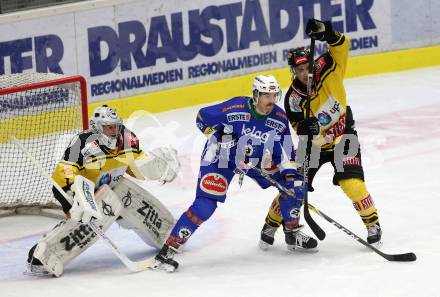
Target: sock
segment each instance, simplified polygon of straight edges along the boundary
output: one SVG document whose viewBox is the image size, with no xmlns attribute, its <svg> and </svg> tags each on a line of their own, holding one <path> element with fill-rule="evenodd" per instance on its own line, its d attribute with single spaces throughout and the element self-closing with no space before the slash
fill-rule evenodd
<svg viewBox="0 0 440 297">
<path fill-rule="evenodd" d="M 367 190 L 364 182 L 360 179 L 354 178 L 339 181 L 339 185 L 347 196 L 353 201 L 353 205 L 356 210 L 359 214 L 363 222 L 367 227 L 372 225 L 378 223 L 379 219 L 376 207 L 373 200 Z"/>
</svg>

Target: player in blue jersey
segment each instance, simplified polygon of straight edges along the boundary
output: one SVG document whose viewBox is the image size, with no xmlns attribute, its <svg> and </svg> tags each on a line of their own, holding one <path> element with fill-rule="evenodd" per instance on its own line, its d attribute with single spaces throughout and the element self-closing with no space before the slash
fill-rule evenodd
<svg viewBox="0 0 440 297">
<path fill-rule="evenodd" d="M 182 214 L 155 260 L 154 268 L 172 272 L 178 267 L 178 263 L 173 259 L 174 255 L 203 222 L 209 219 L 217 207 L 218 202 L 225 202 L 228 186 L 235 174 L 246 175 L 255 180 L 264 189 L 272 185 L 251 167 L 257 166 L 266 172 L 286 188 L 294 192 L 295 197 L 280 191 L 279 207 L 284 221 L 285 240 L 289 249 L 316 250 L 317 241 L 300 231 L 302 225 L 299 224 L 300 208 L 304 194 L 302 182 L 303 178 L 297 172 L 293 166 L 294 152 L 289 129 L 288 119 L 285 112 L 275 104 L 280 100 L 281 94 L 280 86 L 272 75 L 262 75 L 256 77 L 253 82 L 253 97 L 236 97 L 222 103 L 202 108 L 198 113 L 196 121 L 197 126 L 208 138 L 202 155 L 195 200 L 188 210 Z"/>
</svg>

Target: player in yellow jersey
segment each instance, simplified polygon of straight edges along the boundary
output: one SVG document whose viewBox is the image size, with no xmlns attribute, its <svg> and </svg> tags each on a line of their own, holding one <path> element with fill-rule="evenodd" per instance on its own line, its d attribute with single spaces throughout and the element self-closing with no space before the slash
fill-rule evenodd
<svg viewBox="0 0 440 297">
<path fill-rule="evenodd" d="M 285 109 L 292 126 L 300 138 L 300 142 L 309 135 L 313 135 L 313 147 L 312 152 L 316 151 L 316 147 L 320 148 L 319 159 L 317 166 L 313 166 L 313 152 L 311 156 L 311 165 L 308 172 L 309 191 L 313 191 L 312 182 L 314 177 L 321 166 L 329 161 L 334 168 L 333 184 L 339 186 L 353 203 L 354 208 L 360 216 L 368 231 L 367 240 L 370 244 L 380 243 L 382 233 L 376 208 L 372 198 L 365 185 L 360 148 L 351 156 L 345 156 L 339 161 L 335 152 L 339 143 L 343 145 L 344 155 L 347 155 L 349 141 L 340 142 L 343 136 L 357 139 L 353 116 L 350 106 L 347 105 L 345 89 L 343 85 L 343 80 L 345 75 L 350 44 L 348 37 L 332 29 L 331 23 L 312 19 L 306 25 L 306 33 L 309 37 L 328 43 L 328 51 L 315 60 L 313 82 L 311 93 L 311 109 L 309 121 L 305 121 L 308 74 L 309 65 L 308 60 L 310 49 L 302 47 L 291 50 L 288 55 L 288 62 L 293 76 L 293 80 L 285 97 Z M 267 249 L 274 241 L 274 235 L 278 227 L 283 223 L 279 211 L 278 195 L 274 200 L 266 217 L 264 226 L 261 232 L 260 248 Z M 338 160 L 342 168 L 338 167 Z"/>
<path fill-rule="evenodd" d="M 115 221 L 125 228 L 135 231 L 147 244 L 156 248 L 161 247 L 175 221 L 168 209 L 150 193 L 129 179 L 124 177 L 125 173 L 138 179 L 158 180 L 162 182 L 171 182 L 176 176 L 180 166 L 175 149 L 158 148 L 144 154 L 139 144 L 139 138 L 125 126 L 115 110 L 105 104 L 94 111 L 90 121 L 90 129 L 76 135 L 65 150 L 62 160 L 57 165 L 52 176 L 54 181 L 68 194 L 67 198 L 53 186 L 54 196 L 60 203 L 67 218 L 62 221 L 37 244 L 29 250 L 27 274 L 61 276 L 64 265 L 92 245 L 98 238 L 87 224 L 95 218 L 104 231 Z M 90 200 L 95 207 L 89 210 Z"/>
</svg>

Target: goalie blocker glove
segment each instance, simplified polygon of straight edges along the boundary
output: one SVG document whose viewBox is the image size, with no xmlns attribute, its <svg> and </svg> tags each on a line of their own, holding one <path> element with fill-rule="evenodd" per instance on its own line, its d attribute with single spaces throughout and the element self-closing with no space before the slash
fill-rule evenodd
<svg viewBox="0 0 440 297">
<path fill-rule="evenodd" d="M 74 195 L 72 206 L 69 212 L 73 220 L 84 223 L 84 224 L 88 224 L 94 219 L 102 220 L 103 217 L 95 199 L 94 188 L 95 184 L 91 181 L 80 175 L 76 175 L 73 183 L 72 188 Z"/>
</svg>

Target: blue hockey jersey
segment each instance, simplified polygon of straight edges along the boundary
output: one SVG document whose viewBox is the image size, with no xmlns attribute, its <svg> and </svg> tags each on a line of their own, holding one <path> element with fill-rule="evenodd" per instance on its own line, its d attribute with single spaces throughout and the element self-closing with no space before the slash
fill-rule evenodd
<svg viewBox="0 0 440 297">
<path fill-rule="evenodd" d="M 269 172 L 278 170 L 283 171 L 287 169 L 293 169 L 290 160 L 294 160 L 294 150 L 290 133 L 287 115 L 280 107 L 275 105 L 271 113 L 263 116 L 256 113 L 253 105 L 252 98 L 248 97 L 236 97 L 221 103 L 202 108 L 198 113 L 196 121 L 197 126 L 208 138 L 202 159 L 211 163 L 218 162 L 223 162 L 227 168 L 235 169 L 238 165 L 240 161 L 249 162 L 262 168 Z"/>
</svg>

